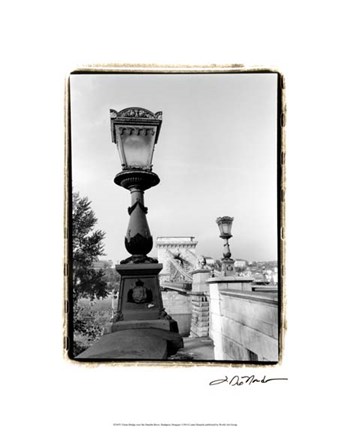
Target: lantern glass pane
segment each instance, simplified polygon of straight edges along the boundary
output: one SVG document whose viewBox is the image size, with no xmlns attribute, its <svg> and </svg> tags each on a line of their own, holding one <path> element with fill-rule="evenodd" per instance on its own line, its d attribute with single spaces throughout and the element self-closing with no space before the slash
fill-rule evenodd
<svg viewBox="0 0 350 432">
<path fill-rule="evenodd" d="M 129 167 L 150 168 L 151 160 L 153 149 L 152 137 L 148 136 L 139 136 L 131 135 L 126 137 L 124 141 L 124 150 L 126 166 Z"/>
<path fill-rule="evenodd" d="M 231 232 L 231 230 L 232 222 L 225 222 L 222 224 L 222 228 L 223 234 L 230 234 Z"/>
<path fill-rule="evenodd" d="M 229 217 L 218 217 L 216 221 L 218 225 L 220 232 L 220 236 L 229 237 L 231 236 L 231 230 L 232 226 L 233 218 Z"/>
</svg>

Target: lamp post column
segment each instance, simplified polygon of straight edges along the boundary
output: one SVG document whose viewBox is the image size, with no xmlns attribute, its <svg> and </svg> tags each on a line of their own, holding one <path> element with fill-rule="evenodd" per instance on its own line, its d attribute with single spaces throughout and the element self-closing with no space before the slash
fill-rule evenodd
<svg viewBox="0 0 350 432">
<path fill-rule="evenodd" d="M 134 187 L 130 189 L 131 197 L 131 207 L 128 208 L 128 212 L 130 216 L 128 227 L 125 239 L 125 246 L 128 252 L 134 255 L 147 255 L 152 249 L 153 245 L 153 241 L 146 217 L 148 209 L 144 205 L 144 191 L 139 187 Z"/>
<path fill-rule="evenodd" d="M 123 264 L 147 262 L 154 263 L 158 261 L 146 256 L 152 249 L 153 245 L 153 241 L 146 217 L 148 210 L 144 205 L 144 191 L 158 184 L 160 180 L 158 176 L 152 172 L 135 169 L 133 170 L 124 170 L 116 175 L 114 181 L 117 185 L 121 186 L 130 191 L 131 195 L 131 205 L 128 210 L 130 217 L 125 240 L 125 245 L 126 249 L 132 256 L 120 262 Z"/>
</svg>

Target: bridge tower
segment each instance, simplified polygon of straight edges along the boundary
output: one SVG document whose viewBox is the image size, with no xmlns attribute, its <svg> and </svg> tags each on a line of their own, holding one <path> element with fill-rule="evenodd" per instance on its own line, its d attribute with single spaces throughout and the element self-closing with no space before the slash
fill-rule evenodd
<svg viewBox="0 0 350 432">
<path fill-rule="evenodd" d="M 163 268 L 160 274 L 160 283 L 162 286 L 162 282 L 169 281 L 174 282 L 178 281 L 191 282 L 192 278 L 190 272 L 197 267 L 198 258 L 195 252 L 197 242 L 193 236 L 188 236 L 176 237 L 157 237 L 157 243 L 158 261 L 163 264 Z"/>
</svg>

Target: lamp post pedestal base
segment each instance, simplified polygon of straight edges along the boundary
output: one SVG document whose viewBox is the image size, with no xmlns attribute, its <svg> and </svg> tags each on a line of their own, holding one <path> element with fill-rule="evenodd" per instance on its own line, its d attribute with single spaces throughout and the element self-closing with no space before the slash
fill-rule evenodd
<svg viewBox="0 0 350 432">
<path fill-rule="evenodd" d="M 121 276 L 117 310 L 114 318 L 114 322 L 125 321 L 136 321 L 165 319 L 167 315 L 164 310 L 160 289 L 158 275 L 162 268 L 162 264 L 154 263 L 147 263 L 132 263 L 116 265 L 116 270 Z"/>
<path fill-rule="evenodd" d="M 229 258 L 225 258 L 223 259 L 222 260 L 222 272 L 223 276 L 233 276 L 235 275 L 234 260 L 233 260 Z"/>
<path fill-rule="evenodd" d="M 110 325 L 106 326 L 104 334 L 93 346 L 79 355 L 77 359 L 135 359 L 161 360 L 175 354 L 183 345 L 183 340 L 178 331 L 178 324 L 164 310 L 160 289 L 158 275 L 162 268 L 162 264 L 144 262 L 137 264 L 133 263 L 116 265 L 116 269 L 121 276 L 117 310 Z"/>
</svg>

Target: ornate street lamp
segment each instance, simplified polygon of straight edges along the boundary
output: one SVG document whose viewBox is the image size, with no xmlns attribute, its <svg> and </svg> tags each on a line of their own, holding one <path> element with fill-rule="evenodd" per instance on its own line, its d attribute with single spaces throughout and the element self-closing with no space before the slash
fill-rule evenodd
<svg viewBox="0 0 350 432">
<path fill-rule="evenodd" d="M 220 232 L 220 237 L 226 241 L 224 245 L 224 249 L 222 261 L 222 272 L 224 276 L 231 275 L 235 274 L 234 265 L 234 260 L 231 259 L 231 254 L 228 241 L 232 236 L 231 232 L 232 224 L 234 217 L 224 216 L 216 219 L 216 224 L 217 222 Z"/>
<path fill-rule="evenodd" d="M 125 246 L 131 256 L 115 267 L 121 276 L 117 312 L 113 318 L 110 332 L 114 332 L 129 329 L 154 330 L 161 331 L 163 340 L 167 340 L 170 344 L 169 352 L 174 352 L 184 344 L 178 332 L 178 325 L 164 310 L 160 289 L 158 275 L 162 268 L 162 264 L 158 264 L 157 260 L 147 256 L 153 246 L 153 242 L 149 227 L 146 219 L 147 209 L 144 205 L 144 191 L 151 188 L 159 183 L 159 178 L 152 170 L 152 160 L 155 146 L 157 142 L 162 122 L 162 112 L 153 113 L 145 108 L 131 107 L 120 111 L 110 110 L 112 140 L 117 146 L 123 170 L 115 176 L 114 183 L 130 191 L 131 195 L 131 206 L 127 209 L 130 217 L 125 240 Z"/>
<path fill-rule="evenodd" d="M 111 119 L 111 124 L 112 140 L 117 146 L 122 165 L 123 171 L 117 174 L 114 180 L 116 184 L 125 188 L 131 192 L 131 205 L 128 210 L 130 217 L 129 224 L 125 239 L 125 246 L 127 250 L 132 256 L 121 262 L 125 264 L 129 262 L 137 263 L 144 262 L 158 262 L 150 258 L 146 257 L 153 247 L 153 241 L 147 221 L 146 217 L 147 209 L 144 205 L 144 191 L 158 184 L 160 182 L 158 175 L 152 172 L 152 162 L 154 147 L 157 142 L 162 121 L 162 113 L 158 112 L 154 114 L 148 110 L 140 108 L 126 108 L 119 112 L 110 109 Z"/>
</svg>

